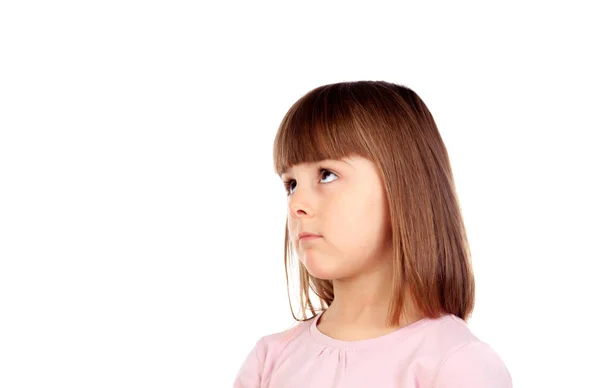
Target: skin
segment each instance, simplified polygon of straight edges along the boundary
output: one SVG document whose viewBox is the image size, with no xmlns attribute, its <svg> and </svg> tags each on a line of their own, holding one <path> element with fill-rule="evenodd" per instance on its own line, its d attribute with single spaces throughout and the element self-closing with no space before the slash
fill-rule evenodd
<svg viewBox="0 0 600 388">
<path fill-rule="evenodd" d="M 290 180 L 288 192 L 288 228 L 296 254 L 311 275 L 321 279 L 332 279 L 336 299 L 318 321 L 319 330 L 333 338 L 350 341 L 371 338 L 396 330 L 421 318 L 412 308 L 400 324 L 392 327 L 386 326 L 387 308 L 390 296 L 391 282 L 392 248 L 389 212 L 383 184 L 374 163 L 362 157 L 355 156 L 337 160 L 326 160 L 315 163 L 304 163 L 293 166 L 281 176 L 283 181 Z M 322 237 L 298 242 L 298 234 L 303 231 L 314 233 Z"/>
</svg>

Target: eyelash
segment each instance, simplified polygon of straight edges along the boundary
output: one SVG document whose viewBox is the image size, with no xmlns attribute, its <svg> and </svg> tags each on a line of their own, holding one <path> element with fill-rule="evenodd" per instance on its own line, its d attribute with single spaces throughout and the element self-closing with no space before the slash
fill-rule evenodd
<svg viewBox="0 0 600 388">
<path fill-rule="evenodd" d="M 290 190 L 291 182 L 295 180 L 292 179 L 288 179 L 284 181 L 284 185 L 286 193 L 288 196 L 291 195 Z M 327 172 L 332 174 L 338 176 L 336 173 L 328 169 L 323 168 L 319 168 L 319 176 L 322 176 L 323 172 Z"/>
</svg>

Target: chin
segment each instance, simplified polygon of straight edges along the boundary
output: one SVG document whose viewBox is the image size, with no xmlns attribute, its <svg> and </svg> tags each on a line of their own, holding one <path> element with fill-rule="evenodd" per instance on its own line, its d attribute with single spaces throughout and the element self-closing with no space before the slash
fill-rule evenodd
<svg viewBox="0 0 600 388">
<path fill-rule="evenodd" d="M 307 254 L 306 253 L 302 259 L 302 262 L 306 268 L 309 274 L 318 279 L 323 279 L 323 280 L 340 278 L 345 276 L 339 265 L 337 265 L 328 258 L 320 255 Z"/>
</svg>

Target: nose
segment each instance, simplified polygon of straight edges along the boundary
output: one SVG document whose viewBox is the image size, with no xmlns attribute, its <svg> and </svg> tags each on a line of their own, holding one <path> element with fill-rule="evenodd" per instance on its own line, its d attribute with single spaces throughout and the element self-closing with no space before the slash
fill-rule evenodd
<svg viewBox="0 0 600 388">
<path fill-rule="evenodd" d="M 312 200 L 308 189 L 302 190 L 297 186 L 288 204 L 290 213 L 292 217 L 296 218 L 308 216 L 312 215 L 313 210 Z"/>
</svg>

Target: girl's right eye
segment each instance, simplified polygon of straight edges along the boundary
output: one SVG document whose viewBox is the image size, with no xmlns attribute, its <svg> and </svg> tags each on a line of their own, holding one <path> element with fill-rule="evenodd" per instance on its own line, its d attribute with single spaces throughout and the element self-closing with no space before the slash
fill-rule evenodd
<svg viewBox="0 0 600 388">
<path fill-rule="evenodd" d="M 286 192 L 287 196 L 291 195 L 290 189 L 293 181 L 294 182 L 296 181 L 289 179 L 285 181 L 284 180 L 284 185 Z M 328 173 L 337 176 L 336 174 L 329 170 L 322 168 L 319 170 L 320 176 L 323 176 L 324 171 L 326 173 Z"/>
</svg>

